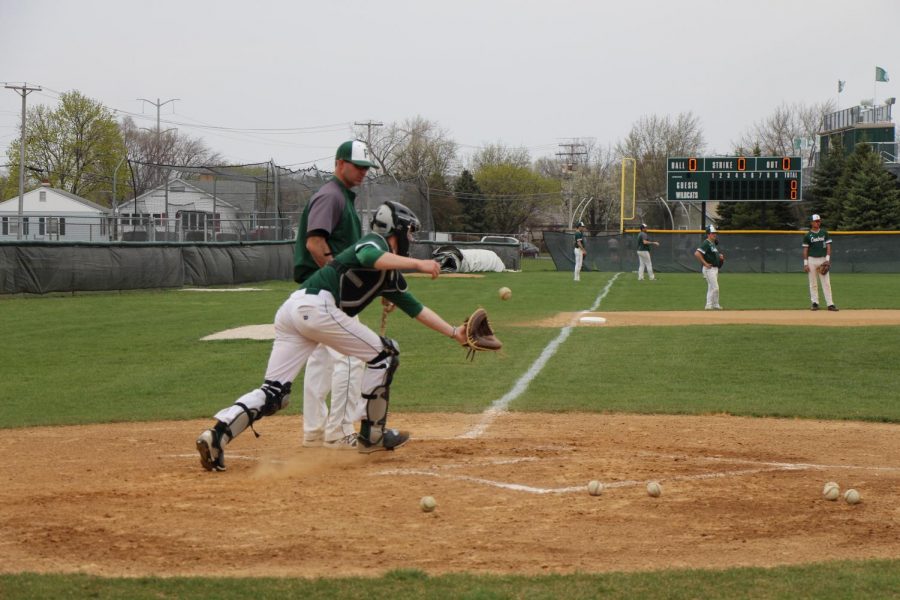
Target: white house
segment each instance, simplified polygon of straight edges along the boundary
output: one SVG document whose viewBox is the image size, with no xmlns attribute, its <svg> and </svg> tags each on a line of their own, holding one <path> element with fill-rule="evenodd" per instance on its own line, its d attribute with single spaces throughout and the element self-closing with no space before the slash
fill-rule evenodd
<svg viewBox="0 0 900 600">
<path fill-rule="evenodd" d="M 108 228 L 109 209 L 64 190 L 51 187 L 47 182 L 23 195 L 21 224 L 19 217 L 19 196 L 0 202 L 0 240 L 94 241 L 109 241 Z"/>
<path fill-rule="evenodd" d="M 173 179 L 166 185 L 162 185 L 147 192 L 130 201 L 120 204 L 116 211 L 122 239 L 138 241 L 170 240 L 187 241 L 238 239 L 245 233 L 238 208 L 229 202 L 181 179 Z"/>
</svg>

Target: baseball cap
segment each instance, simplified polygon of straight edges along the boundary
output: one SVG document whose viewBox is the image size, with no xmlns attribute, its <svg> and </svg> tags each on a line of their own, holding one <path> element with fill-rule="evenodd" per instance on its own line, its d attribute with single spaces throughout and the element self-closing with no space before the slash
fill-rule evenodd
<svg viewBox="0 0 900 600">
<path fill-rule="evenodd" d="M 641 223 L 640 228 L 641 229 L 646 229 L 647 227 L 648 226 L 644 223 Z"/>
<path fill-rule="evenodd" d="M 705 229 L 708 234 L 711 233 L 717 233 L 717 231 L 713 224 L 709 224 L 711 225 L 707 225 Z"/>
<path fill-rule="evenodd" d="M 352 140 L 342 143 L 338 148 L 336 154 L 336 160 L 344 160 L 361 167 L 378 168 L 377 164 L 373 161 L 368 148 L 365 143 L 359 140 Z"/>
<path fill-rule="evenodd" d="M 585 225 L 583 221 L 578 221 L 576 225 L 576 227 L 584 227 Z"/>
<path fill-rule="evenodd" d="M 816 214 L 813 214 L 811 217 L 811 221 L 820 221 L 821 219 L 820 215 Z"/>
</svg>

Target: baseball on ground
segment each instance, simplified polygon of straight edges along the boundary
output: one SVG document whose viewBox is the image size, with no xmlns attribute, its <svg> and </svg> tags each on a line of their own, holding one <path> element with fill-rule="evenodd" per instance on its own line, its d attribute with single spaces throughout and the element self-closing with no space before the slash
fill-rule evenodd
<svg viewBox="0 0 900 600">
<path fill-rule="evenodd" d="M 435 510 L 436 506 L 436 502 L 434 498 L 430 496 L 423 496 L 420 501 L 420 507 L 423 512 L 431 512 Z"/>
<path fill-rule="evenodd" d="M 844 494 L 844 498 L 847 503 L 852 505 L 861 502 L 861 497 L 858 491 L 854 489 L 848 489 Z"/>
<path fill-rule="evenodd" d="M 829 482 L 824 485 L 823 491 L 823 495 L 826 500 L 833 501 L 837 500 L 840 495 L 840 489 L 837 483 L 833 482 Z"/>
<path fill-rule="evenodd" d="M 591 480 L 587 487 L 588 493 L 592 496 L 597 496 L 601 495 L 602 491 L 602 482 L 595 480 Z"/>
<path fill-rule="evenodd" d="M 655 481 L 651 481 L 646 485 L 647 494 L 651 497 L 655 498 L 661 496 L 662 491 L 661 487 L 659 483 Z"/>
<path fill-rule="evenodd" d="M 498 291 L 499 297 L 503 300 L 509 300 L 512 293 L 510 287 L 501 287 Z"/>
</svg>

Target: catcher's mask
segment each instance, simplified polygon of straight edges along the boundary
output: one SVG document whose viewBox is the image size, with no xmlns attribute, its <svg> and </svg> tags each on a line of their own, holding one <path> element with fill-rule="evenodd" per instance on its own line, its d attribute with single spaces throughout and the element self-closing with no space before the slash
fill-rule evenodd
<svg viewBox="0 0 900 600">
<path fill-rule="evenodd" d="M 414 239 L 414 235 L 421 227 L 419 219 L 409 208 L 402 204 L 392 201 L 385 201 L 377 210 L 370 223 L 371 230 L 385 237 L 396 235 L 398 254 L 402 256 L 409 256 L 410 241 Z"/>
</svg>

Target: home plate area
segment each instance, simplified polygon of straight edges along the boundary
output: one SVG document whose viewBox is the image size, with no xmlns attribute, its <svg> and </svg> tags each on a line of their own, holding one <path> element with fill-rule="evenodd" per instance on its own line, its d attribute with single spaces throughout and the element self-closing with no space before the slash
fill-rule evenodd
<svg viewBox="0 0 900 600">
<path fill-rule="evenodd" d="M 671 416 L 570 413 L 498 413 L 485 427 L 482 414 L 393 412 L 388 425 L 411 430 L 411 442 L 396 451 L 371 454 L 301 447 L 302 418 L 294 414 L 268 417 L 255 426 L 261 438 L 243 434 L 226 449 L 226 472 L 205 472 L 200 466 L 192 442 L 209 420 L 12 429 L 0 439 L 0 450 L 12 459 L 0 463 L 0 478 L 11 483 L 0 491 L 4 532 L 2 572 L 76 572 L 118 576 L 173 575 L 310 577 L 373 576 L 395 569 L 419 569 L 430 574 L 454 572 L 536 574 L 799 564 L 835 559 L 900 558 L 900 459 L 895 451 L 900 427 L 891 424 L 713 416 Z M 861 492 L 860 504 L 825 500 L 821 490 L 829 480 Z M 227 529 L 227 540 L 208 553 L 209 534 Z M 424 513 L 419 504 L 425 495 L 435 498 L 436 509 Z M 650 498 L 645 484 L 658 480 L 662 495 Z M 591 479 L 604 485 L 596 497 L 586 491 Z M 64 453 L 46 453 L 48 447 L 66 448 Z M 63 489 L 66 502 L 55 501 Z"/>
</svg>

